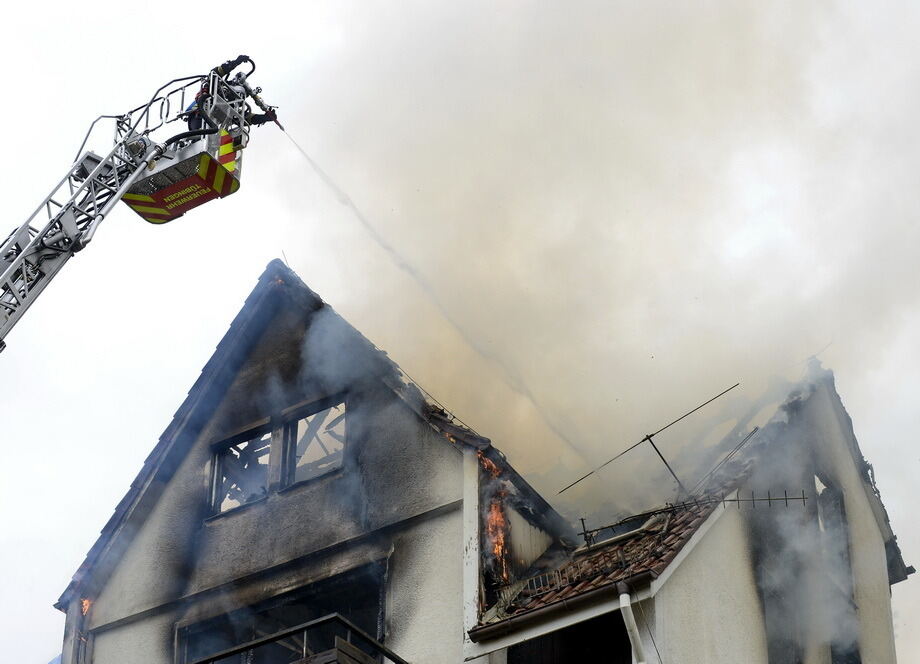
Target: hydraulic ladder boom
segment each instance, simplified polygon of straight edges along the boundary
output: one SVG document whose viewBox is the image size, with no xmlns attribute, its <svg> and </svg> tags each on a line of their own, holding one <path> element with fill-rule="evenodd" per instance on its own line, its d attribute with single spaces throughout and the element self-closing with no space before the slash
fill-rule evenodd
<svg viewBox="0 0 920 664">
<path fill-rule="evenodd" d="M 250 88 L 246 80 L 256 67 L 245 55 L 213 69 L 207 74 L 176 79 L 159 88 L 150 102 L 119 116 L 102 116 L 92 123 L 75 162 L 31 216 L 0 244 L 0 352 L 5 348 L 5 337 L 75 252 L 87 247 L 102 220 L 122 198 L 140 215 L 151 223 L 164 223 L 205 202 L 231 194 L 239 188 L 241 151 L 248 142 L 250 124 L 275 120 L 274 110 L 259 99 L 260 88 Z M 102 119 L 115 121 L 114 147 L 103 157 L 84 149 L 97 123 Z M 152 135 L 172 122 L 189 120 L 189 129 L 158 143 Z M 243 62 L 251 63 L 250 72 L 229 78 L 230 71 Z M 250 96 L 267 115 L 254 116 L 245 100 Z"/>
<path fill-rule="evenodd" d="M 86 246 L 101 221 L 126 192 L 151 161 L 157 156 L 158 146 L 152 146 L 145 154 L 132 157 L 126 146 L 126 140 L 122 140 L 101 160 L 88 152 L 75 164 L 29 218 L 6 239 L 0 249 L 0 267 L 3 271 L 0 277 L 0 351 L 4 348 L 6 335 L 75 252 Z"/>
</svg>

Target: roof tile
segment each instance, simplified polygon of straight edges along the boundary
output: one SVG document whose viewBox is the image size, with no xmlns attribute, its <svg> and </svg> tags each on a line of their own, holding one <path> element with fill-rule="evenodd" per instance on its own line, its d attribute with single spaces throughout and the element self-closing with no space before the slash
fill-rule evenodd
<svg viewBox="0 0 920 664">
<path fill-rule="evenodd" d="M 647 571 L 659 576 L 703 522 L 716 509 L 717 504 L 705 501 L 701 504 L 677 506 L 663 515 L 651 519 L 641 528 L 614 541 L 600 542 L 590 547 L 577 550 L 557 568 L 533 578 L 536 582 L 524 587 L 504 611 L 499 612 L 489 622 L 494 623 L 574 598 L 584 593 L 613 585 L 622 580 Z"/>
</svg>

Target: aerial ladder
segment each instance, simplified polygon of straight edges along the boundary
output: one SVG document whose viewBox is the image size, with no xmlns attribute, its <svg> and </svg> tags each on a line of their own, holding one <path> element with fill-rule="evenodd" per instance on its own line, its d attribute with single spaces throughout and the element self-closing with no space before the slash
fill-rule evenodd
<svg viewBox="0 0 920 664">
<path fill-rule="evenodd" d="M 118 202 L 123 201 L 145 220 L 154 224 L 166 223 L 207 202 L 230 195 L 240 188 L 242 150 L 248 145 L 251 126 L 271 121 L 278 123 L 274 108 L 261 101 L 261 88 L 252 88 L 248 81 L 256 66 L 249 56 L 239 56 L 203 74 L 175 79 L 160 87 L 148 102 L 121 115 L 101 115 L 91 125 L 77 153 L 77 159 L 32 215 L 6 238 L 0 248 L 0 352 L 5 348 L 5 337 L 72 256 L 90 243 L 100 224 Z M 114 144 L 105 156 L 84 149 L 100 123 L 114 124 Z M 175 133 L 176 122 L 187 122 L 188 130 Z M 248 100 L 252 100 L 263 113 L 255 114 Z M 248 71 L 233 71 L 248 64 Z"/>
</svg>

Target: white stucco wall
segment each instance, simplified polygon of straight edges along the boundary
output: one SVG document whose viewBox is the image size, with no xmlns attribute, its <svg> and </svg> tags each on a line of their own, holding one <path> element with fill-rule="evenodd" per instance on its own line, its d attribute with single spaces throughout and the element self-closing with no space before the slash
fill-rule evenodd
<svg viewBox="0 0 920 664">
<path fill-rule="evenodd" d="M 874 664 L 894 664 L 896 658 L 886 557 L 884 543 L 877 520 L 866 493 L 866 489 L 848 446 L 849 432 L 845 422 L 841 422 L 841 412 L 834 408 L 835 396 L 831 394 L 826 386 L 821 386 L 809 401 L 809 412 L 818 437 L 816 453 L 818 463 L 843 493 L 850 538 L 850 556 L 859 624 L 859 646 L 863 662 Z"/>
<path fill-rule="evenodd" d="M 405 659 L 413 663 L 442 664 L 457 664 L 462 661 L 463 628 L 462 579 L 462 562 L 459 553 L 462 547 L 462 511 L 456 510 L 437 518 L 421 523 L 395 538 L 388 573 L 386 615 L 387 634 L 386 641 L 388 647 Z"/>
<path fill-rule="evenodd" d="M 743 512 L 727 508 L 724 513 L 714 512 L 717 519 L 694 547 L 659 588 L 653 599 L 641 603 L 646 615 L 637 606 L 635 613 L 644 644 L 648 662 L 657 662 L 654 645 L 649 638 L 644 617 L 653 625 L 653 633 L 663 662 L 679 662 L 683 664 L 705 664 L 722 663 L 767 664 L 767 648 L 762 611 L 753 575 Z"/>
<path fill-rule="evenodd" d="M 93 636 L 92 662 L 116 662 L 120 664 L 173 664 L 172 647 L 167 647 L 172 641 L 175 615 L 171 612 L 155 616 L 140 622 L 105 631 Z"/>
</svg>

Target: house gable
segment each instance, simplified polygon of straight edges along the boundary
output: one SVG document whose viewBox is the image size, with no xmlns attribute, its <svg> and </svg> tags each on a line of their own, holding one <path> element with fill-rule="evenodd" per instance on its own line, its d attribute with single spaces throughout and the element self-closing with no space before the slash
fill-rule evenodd
<svg viewBox="0 0 920 664">
<path fill-rule="evenodd" d="M 84 598 L 95 599 L 87 626 L 108 624 L 275 565 L 283 565 L 313 549 L 356 538 L 363 531 L 459 500 L 461 477 L 458 447 L 419 414 L 425 404 L 409 405 L 413 390 L 399 379 L 398 368 L 276 260 L 267 268 L 166 431 L 58 603 L 59 609 Z M 264 506 L 254 505 L 207 522 L 210 507 L 207 499 L 211 474 L 211 444 L 253 427 L 266 424 L 291 407 L 347 390 L 360 392 L 353 411 L 366 416 L 348 433 L 373 430 L 377 444 L 362 447 L 346 471 L 270 497 L 276 527 L 271 534 L 264 531 Z M 361 501 L 359 492 L 377 492 L 397 484 L 404 487 L 398 501 Z M 266 543 L 262 555 L 234 555 L 227 541 Z M 335 515 L 304 529 L 303 504 L 311 503 L 311 512 Z M 346 511 L 334 495 L 350 495 Z M 336 494 L 325 489 L 328 482 L 338 482 Z M 400 384 L 403 394 L 384 386 Z"/>
<path fill-rule="evenodd" d="M 169 478 L 174 473 L 190 444 L 209 420 L 215 404 L 219 402 L 243 361 L 270 321 L 281 302 L 281 292 L 287 270 L 278 260 L 271 262 L 217 347 L 145 462 L 84 560 L 55 606 L 62 610 L 71 602 L 98 588 L 119 558 L 155 503 Z M 321 300 L 310 291 L 305 298 L 313 307 L 321 305 Z"/>
</svg>

